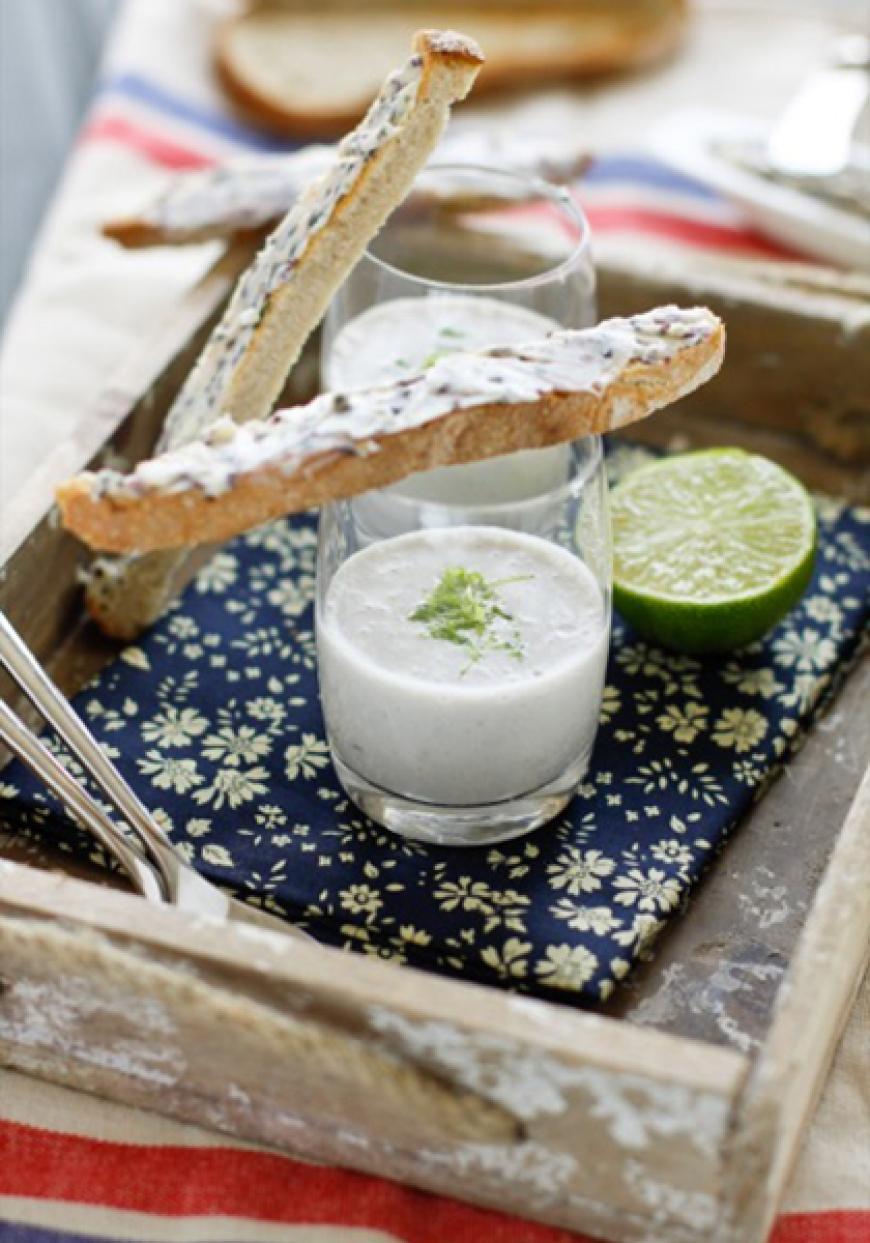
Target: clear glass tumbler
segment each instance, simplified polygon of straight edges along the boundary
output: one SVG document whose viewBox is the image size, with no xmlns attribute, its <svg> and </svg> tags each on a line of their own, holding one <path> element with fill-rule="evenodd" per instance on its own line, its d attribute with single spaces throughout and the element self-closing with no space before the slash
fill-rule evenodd
<svg viewBox="0 0 870 1243">
<path fill-rule="evenodd" d="M 585 327 L 595 322 L 595 284 L 586 219 L 567 191 L 538 179 L 482 167 L 433 165 L 419 175 L 409 196 L 390 218 L 332 302 L 322 333 L 322 374 L 325 388 L 357 388 L 390 381 L 418 372 L 446 353 L 521 343 L 556 329 Z M 387 489 L 380 496 L 407 495 L 448 503 L 478 503 L 528 499 L 552 488 L 564 476 L 565 452 L 559 446 L 426 472 Z M 385 501 L 378 502 L 382 519 L 387 514 Z"/>
<path fill-rule="evenodd" d="M 328 505 L 321 512 L 316 595 L 316 631 L 321 698 L 334 767 L 349 797 L 373 820 L 408 838 L 451 845 L 479 846 L 525 834 L 552 819 L 573 796 L 587 769 L 598 723 L 610 629 L 611 548 L 606 484 L 600 439 L 591 437 L 563 447 L 560 484 L 527 499 L 459 505 L 406 495 L 390 496 L 391 522 L 385 524 L 357 499 Z"/>
</svg>

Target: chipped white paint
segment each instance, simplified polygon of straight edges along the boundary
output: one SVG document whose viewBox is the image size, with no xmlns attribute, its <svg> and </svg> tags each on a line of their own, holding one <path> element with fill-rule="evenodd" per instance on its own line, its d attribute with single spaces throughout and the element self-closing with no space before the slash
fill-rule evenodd
<svg viewBox="0 0 870 1243">
<path fill-rule="evenodd" d="M 738 894 L 738 900 L 745 913 L 750 914 L 757 923 L 760 930 L 764 931 L 785 921 L 791 913 L 791 907 L 788 900 L 788 889 L 785 884 L 777 883 L 778 877 L 769 867 L 757 867 L 750 877 L 750 892 Z"/>
<path fill-rule="evenodd" d="M 242 1089 L 235 1083 L 231 1082 L 227 1084 L 226 1093 L 228 1100 L 233 1104 L 246 1110 L 250 1110 L 252 1106 L 252 1102 L 249 1093 Z"/>
<path fill-rule="evenodd" d="M 418 1154 L 421 1162 L 450 1172 L 463 1178 L 471 1178 L 477 1183 L 482 1179 L 498 1187 L 521 1187 L 531 1206 L 540 1207 L 560 1197 L 578 1170 L 578 1163 L 570 1154 L 551 1150 L 536 1142 L 526 1141 L 512 1145 L 469 1143 L 460 1144 L 448 1150 L 423 1150 Z"/>
<path fill-rule="evenodd" d="M 658 1140 L 684 1136 L 702 1155 L 709 1156 L 717 1150 L 727 1126 L 728 1108 L 722 1097 L 674 1083 L 654 1082 L 642 1076 L 562 1063 L 555 1058 L 505 1038 L 481 1034 L 472 1036 L 443 1021 L 413 1021 L 381 1007 L 370 1008 L 369 1015 L 371 1025 L 414 1061 L 437 1067 L 459 1085 L 497 1104 L 522 1121 L 563 1113 L 569 1109 L 568 1093 L 583 1092 L 591 1099 L 591 1116 L 601 1121 L 609 1137 L 622 1148 L 643 1149 Z"/>
<path fill-rule="evenodd" d="M 363 1151 L 367 1151 L 376 1146 L 379 1150 L 382 1145 L 374 1145 L 369 1136 L 359 1132 L 346 1129 L 340 1129 L 336 1134 L 336 1139 L 341 1145 Z"/>
<path fill-rule="evenodd" d="M 28 980 L 17 981 L 8 988 L 0 1016 L 0 1038 L 33 1050 L 45 1049 L 65 1054 L 91 1066 L 113 1071 L 161 1087 L 172 1086 L 180 1080 L 186 1069 L 186 1060 L 171 1046 L 175 1029 L 163 1006 L 153 999 L 123 995 L 114 1000 L 96 996 L 89 980 L 73 976 L 66 976 L 50 983 Z M 135 1031 L 135 1036 L 115 1039 L 110 1047 L 102 1045 L 87 1032 L 88 1021 L 110 1015 Z"/>
<path fill-rule="evenodd" d="M 729 998 L 736 997 L 738 1006 L 742 995 L 755 993 L 759 983 L 775 988 L 784 974 L 785 965 L 777 962 L 759 963 L 724 960 L 717 965 L 701 987 L 689 977 L 683 964 L 672 964 L 662 971 L 662 983 L 658 990 L 633 1009 L 630 1016 L 632 1022 L 659 1028 L 679 1026 L 681 1018 L 686 1012 L 710 1020 L 731 1045 L 745 1054 L 760 1047 L 760 1041 L 741 1028 L 735 1016 L 729 1009 Z"/>
<path fill-rule="evenodd" d="M 718 1205 L 715 1197 L 708 1193 L 680 1188 L 650 1177 L 648 1171 L 637 1161 L 628 1159 L 624 1167 L 626 1185 L 636 1194 L 640 1202 L 650 1210 L 652 1232 L 645 1236 L 643 1243 L 660 1243 L 659 1227 L 670 1226 L 676 1221 L 692 1228 L 693 1237 L 702 1237 L 701 1232 L 712 1232 L 717 1223 Z"/>
<path fill-rule="evenodd" d="M 167 1048 L 152 1048 L 144 1042 L 119 1040 L 110 1047 L 96 1047 L 89 1044 L 83 1052 L 80 1044 L 70 1050 L 77 1058 L 105 1070 L 110 1070 L 164 1088 L 173 1086 L 181 1080 L 186 1068 L 186 1060 L 179 1054 Z"/>
</svg>

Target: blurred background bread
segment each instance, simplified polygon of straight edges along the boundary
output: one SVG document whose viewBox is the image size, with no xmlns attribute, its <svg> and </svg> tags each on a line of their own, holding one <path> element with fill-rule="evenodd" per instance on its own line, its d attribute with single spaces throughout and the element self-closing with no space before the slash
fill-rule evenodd
<svg viewBox="0 0 870 1243">
<path fill-rule="evenodd" d="M 377 0 L 371 3 L 347 0 L 250 0 L 241 11 L 218 27 L 214 61 L 220 78 L 239 110 L 260 126 L 282 135 L 305 137 L 338 135 L 357 122 L 390 65 L 400 59 L 411 35 L 419 26 L 462 29 L 487 47 L 487 59 L 475 93 L 621 71 L 663 57 L 678 45 L 685 25 L 686 0 L 445 0 Z"/>
</svg>

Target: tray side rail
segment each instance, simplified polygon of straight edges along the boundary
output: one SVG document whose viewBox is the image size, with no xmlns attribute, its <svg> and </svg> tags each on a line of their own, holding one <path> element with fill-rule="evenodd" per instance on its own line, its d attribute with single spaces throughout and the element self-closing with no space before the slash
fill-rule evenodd
<svg viewBox="0 0 870 1243">
<path fill-rule="evenodd" d="M 697 1243 L 710 1237 L 720 1215 L 724 1152 L 749 1062 L 738 1053 L 537 1001 L 285 939 L 275 934 L 152 908 L 139 898 L 6 862 L 0 864 L 0 1061 L 24 1071 L 319 1160 L 348 1165 L 483 1205 L 629 1243 L 655 1236 L 662 1243 Z"/>
</svg>

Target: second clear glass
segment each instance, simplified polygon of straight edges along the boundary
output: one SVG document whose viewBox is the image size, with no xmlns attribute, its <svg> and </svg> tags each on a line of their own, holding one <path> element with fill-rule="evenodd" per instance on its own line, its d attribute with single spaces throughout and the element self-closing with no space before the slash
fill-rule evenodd
<svg viewBox="0 0 870 1243">
<path fill-rule="evenodd" d="M 535 179 L 484 167 L 433 165 L 421 173 L 405 202 L 395 211 L 332 302 L 322 334 L 322 373 L 325 387 L 336 389 L 364 387 L 413 375 L 446 353 L 522 343 L 556 329 L 587 327 L 596 321 L 595 284 L 586 219 L 566 190 Z M 564 478 L 564 453 L 558 448 L 522 452 L 505 457 L 427 472 L 405 480 L 382 493 L 381 515 L 389 495 L 406 495 L 442 503 L 499 503 L 530 498 L 554 487 Z"/>
</svg>

